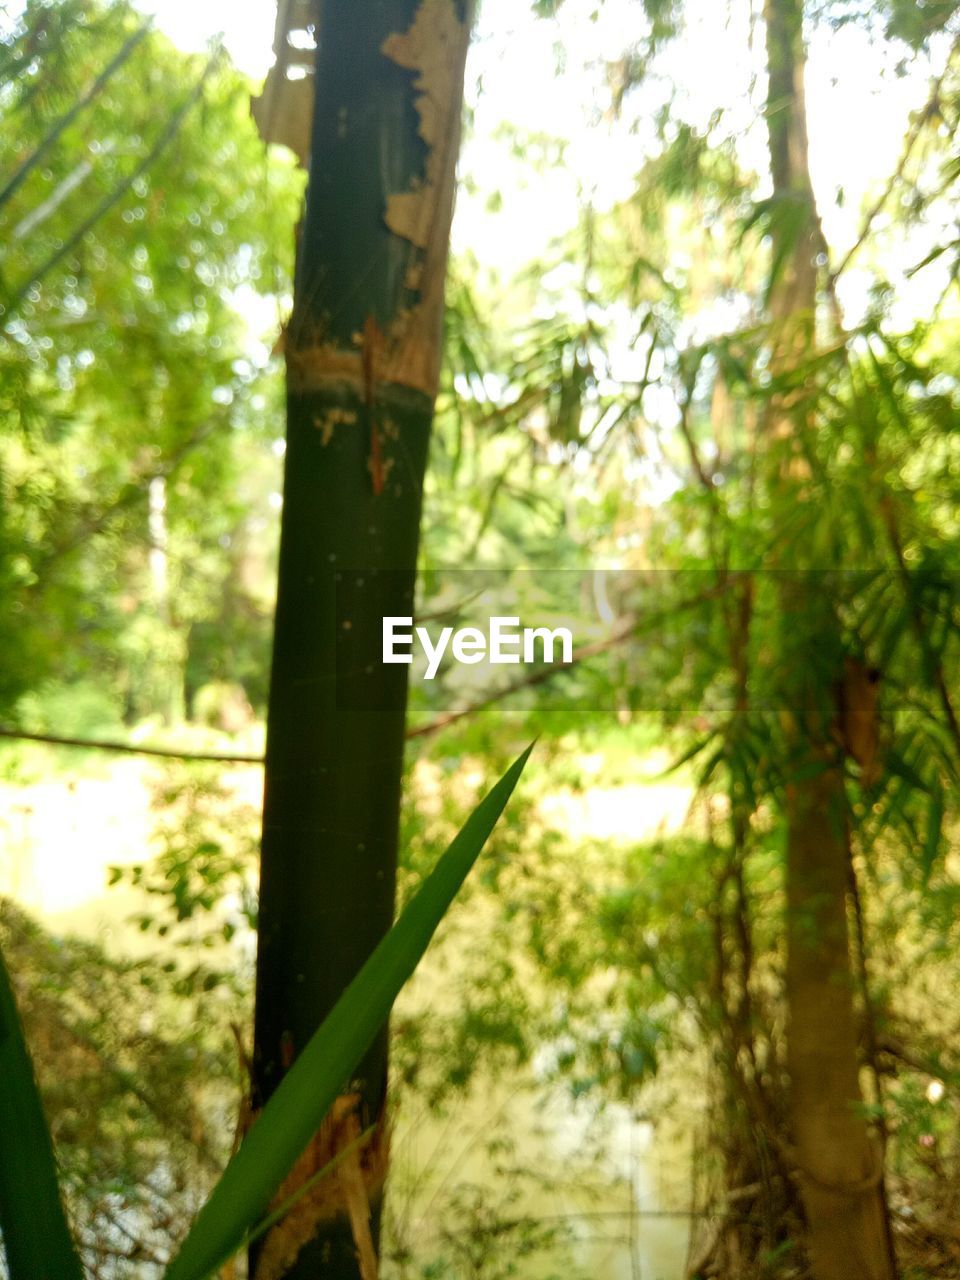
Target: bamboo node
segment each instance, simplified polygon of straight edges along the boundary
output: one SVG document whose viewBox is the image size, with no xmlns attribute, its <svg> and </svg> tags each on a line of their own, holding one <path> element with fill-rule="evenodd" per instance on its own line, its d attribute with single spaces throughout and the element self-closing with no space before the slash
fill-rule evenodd
<svg viewBox="0 0 960 1280">
<path fill-rule="evenodd" d="M 293 346 L 288 340 L 286 347 L 286 359 L 289 389 L 296 392 L 310 392 L 328 386 L 333 383 L 349 383 L 359 394 L 363 388 L 363 374 L 361 354 L 359 350 L 354 351 L 342 348 L 332 343 L 312 342 L 298 348 Z"/>
</svg>

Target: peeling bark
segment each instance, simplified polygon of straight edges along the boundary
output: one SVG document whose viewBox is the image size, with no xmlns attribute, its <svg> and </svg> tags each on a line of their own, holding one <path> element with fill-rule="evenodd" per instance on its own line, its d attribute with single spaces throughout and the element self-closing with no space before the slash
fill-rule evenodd
<svg viewBox="0 0 960 1280">
<path fill-rule="evenodd" d="M 287 1213 L 267 1232 L 259 1254 L 253 1280 L 282 1280 L 296 1263 L 302 1249 L 312 1241 L 324 1224 L 344 1215 L 349 1219 L 361 1280 L 377 1280 L 378 1263 L 371 1228 L 371 1207 L 381 1196 L 389 1158 L 388 1132 L 382 1120 L 364 1142 L 357 1110 L 360 1101 L 358 1095 L 347 1095 L 338 1099 L 326 1120 L 279 1189 L 271 1207 L 276 1208 L 297 1197 Z"/>
</svg>

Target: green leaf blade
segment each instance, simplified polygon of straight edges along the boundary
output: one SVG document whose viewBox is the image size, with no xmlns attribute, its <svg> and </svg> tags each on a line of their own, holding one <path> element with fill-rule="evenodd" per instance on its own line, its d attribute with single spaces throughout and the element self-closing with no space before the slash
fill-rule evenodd
<svg viewBox="0 0 960 1280">
<path fill-rule="evenodd" d="M 55 1156 L 7 970 L 0 954 L 0 1160 L 0 1227 L 10 1280 L 84 1280 L 82 1267 L 68 1226 L 60 1194 Z"/>
<path fill-rule="evenodd" d="M 382 940 L 292 1066 L 227 1167 L 176 1256 L 167 1267 L 164 1280 L 204 1280 L 240 1248 L 267 1209 L 269 1201 L 318 1128 L 358 1062 L 386 1020 L 399 991 L 412 974 L 443 917 L 491 833 L 517 783 L 532 749 L 531 743 L 476 808 L 388 934 Z"/>
</svg>

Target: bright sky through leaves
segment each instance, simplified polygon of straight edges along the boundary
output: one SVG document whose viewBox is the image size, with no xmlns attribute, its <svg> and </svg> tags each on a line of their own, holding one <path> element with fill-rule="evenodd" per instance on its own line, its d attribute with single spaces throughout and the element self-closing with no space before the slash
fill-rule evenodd
<svg viewBox="0 0 960 1280">
<path fill-rule="evenodd" d="M 481 7 L 467 78 L 468 99 L 476 109 L 475 127 L 464 151 L 461 168 L 475 183 L 475 194 L 460 191 L 453 245 L 508 275 L 542 252 L 546 243 L 575 223 L 578 202 L 590 198 L 601 208 L 628 194 L 633 176 L 652 146 L 652 129 L 647 123 L 669 80 L 691 121 L 705 128 L 713 110 L 725 109 L 723 129 L 737 134 L 744 163 L 763 172 L 765 139 L 760 110 L 764 86 L 755 82 L 762 57 L 762 28 L 747 5 L 693 0 L 685 34 L 661 60 L 662 80 L 636 93 L 618 122 L 603 116 L 608 102 L 602 65 L 621 56 L 642 17 L 636 0 L 568 0 L 551 22 L 534 17 L 530 5 L 510 0 L 486 0 Z M 896 165 L 909 114 L 924 103 L 932 67 L 923 57 L 896 71 L 890 52 L 853 23 L 834 33 L 820 29 L 811 41 L 808 86 L 812 172 L 827 240 L 840 256 L 856 238 L 864 200 L 877 192 Z M 269 0 L 239 5 L 227 0 L 158 0 L 142 6 L 182 49 L 199 49 L 220 31 L 235 62 L 253 77 L 262 77 L 271 63 L 275 5 Z M 523 135 L 539 134 L 567 140 L 566 167 L 536 173 L 514 158 L 500 135 L 506 125 Z M 855 320 L 869 282 L 853 266 L 841 284 L 841 297 Z M 928 284 L 922 278 L 900 290 L 902 310 L 922 315 Z M 495 191 L 503 197 L 500 212 L 491 214 L 487 204 Z M 932 65 L 938 69 L 944 50 L 936 46 Z"/>
</svg>

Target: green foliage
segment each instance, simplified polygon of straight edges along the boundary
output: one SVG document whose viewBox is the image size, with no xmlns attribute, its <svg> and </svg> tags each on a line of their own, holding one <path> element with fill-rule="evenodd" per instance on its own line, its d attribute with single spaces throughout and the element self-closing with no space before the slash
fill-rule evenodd
<svg viewBox="0 0 960 1280">
<path fill-rule="evenodd" d="M 91 680 L 80 680 L 67 687 L 55 684 L 43 686 L 23 696 L 18 707 L 21 726 L 29 732 L 42 732 L 47 725 L 56 725 L 59 733 L 68 736 L 93 736 L 114 731 L 122 722 L 123 706 L 117 692 Z"/>
<path fill-rule="evenodd" d="M 231 803 L 232 797 L 217 771 L 209 766 L 172 767 L 155 787 L 153 803 L 159 819 L 154 837 L 161 851 L 149 861 L 111 869 L 111 884 L 126 882 L 159 901 L 158 909 L 135 917 L 140 929 L 188 948 L 194 956 L 235 938 L 249 945 L 256 927 L 256 859 L 258 847 L 258 814 L 251 806 Z M 245 989 L 250 976 L 236 969 L 236 957 L 230 954 L 221 965 L 213 959 L 202 961 L 180 974 L 184 993 L 196 987 L 208 990 L 221 981 L 240 982 Z"/>
<path fill-rule="evenodd" d="M 349 1073 L 388 1016 L 399 990 L 412 973 L 510 797 L 532 748 L 528 748 L 475 810 L 382 943 L 378 947 L 284 1079 L 229 1164 L 189 1234 L 164 1273 L 172 1278 L 203 1280 L 246 1243 L 266 1210 L 270 1199 L 347 1081 Z M 5 1103 L 10 1117 L 3 1130 L 5 1176 L 0 1186 L 0 1216 L 12 1280 L 29 1280 L 39 1267 L 47 1274 L 67 1280 L 81 1274 L 60 1208 L 52 1150 L 5 967 L 0 969 L 0 1049 L 8 1055 Z M 138 1097 L 145 1095 L 142 1081 L 116 1064 L 113 1077 Z M 143 1191 L 148 1202 L 152 1188 L 147 1178 Z"/>
<path fill-rule="evenodd" d="M 817 264 L 823 306 L 784 335 L 762 319 L 772 284 L 784 285 L 791 251 L 809 229 L 807 202 L 772 200 L 742 165 L 743 148 L 722 112 L 695 129 L 672 99 L 657 118 L 661 149 L 639 174 L 635 199 L 599 215 L 591 209 L 566 244 L 569 266 L 555 289 L 552 260 L 537 263 L 528 311 L 546 316 L 500 357 L 494 410 L 480 404 L 477 419 L 512 422 L 535 443 L 541 484 L 570 489 L 589 473 L 588 545 L 595 564 L 607 555 L 630 584 L 620 597 L 624 614 L 664 619 L 648 638 L 638 630 L 624 665 L 638 691 L 621 691 L 623 710 L 658 708 L 676 759 L 696 784 L 698 797 L 685 838 L 644 844 L 620 871 L 615 852 L 568 867 L 573 889 L 547 898 L 544 916 L 504 906 L 531 944 L 540 968 L 568 992 L 554 1033 L 555 1062 L 577 1088 L 634 1089 L 678 1052 L 704 1047 L 717 1065 L 714 1137 L 733 1187 L 762 1174 L 770 1153 L 756 1150 L 757 1133 L 782 1133 L 784 1099 L 781 851 L 788 786 L 825 766 L 796 748 L 819 724 L 831 726 L 825 755 L 845 771 L 855 865 L 867 919 L 861 998 L 884 1025 L 909 1026 L 899 1042 L 928 1041 L 922 1023 L 951 1034 L 929 998 L 924 1018 L 910 1018 L 921 986 L 951 990 L 957 771 L 960 759 L 954 691 L 960 667 L 956 582 L 958 364 L 953 222 L 955 69 L 953 62 L 908 132 L 909 152 L 864 228 L 860 264 L 876 283 L 862 323 L 842 325 L 828 244 Z M 919 1171 L 914 1147 L 939 1104 L 910 1102 L 925 1086 L 902 1061 L 903 1088 L 882 1082 L 892 1151 L 906 1154 L 902 1205 L 915 1193 L 955 1204 L 956 1184 L 941 1162 L 937 1192 Z M 918 247 L 941 222 L 944 228 L 923 264 L 941 264 L 943 292 L 931 285 L 931 319 L 904 333 L 884 267 L 893 239 L 915 232 Z M 921 50 L 944 26 L 950 6 L 810 6 L 809 22 L 862 20 L 873 34 Z M 880 673 L 858 704 L 870 742 L 850 744 L 848 666 Z M 595 726 L 609 710 L 584 684 L 566 684 L 568 725 Z M 755 1240 L 758 1268 L 791 1267 L 797 1254 L 795 1229 L 782 1239 Z M 626 51 L 618 81 L 631 87 L 650 74 L 650 64 Z M 790 618 L 783 618 L 783 576 L 797 582 Z M 897 957 L 894 935 L 931 966 Z M 799 352 L 786 368 L 773 357 L 779 343 Z M 604 1004 L 602 976 L 613 971 L 617 990 Z M 824 607 L 836 624 L 824 639 Z M 891 936 L 878 942 L 878 914 Z M 767 1187 L 761 1212 L 775 1214 Z"/>
<path fill-rule="evenodd" d="M 441 920 L 481 850 L 514 789 L 532 748 L 528 748 L 475 810 L 386 937 L 379 944 L 318 1031 L 306 1045 L 262 1111 L 165 1274 L 169 1280 L 203 1280 L 244 1244 L 269 1200 L 315 1131 L 347 1081 L 350 1073 L 386 1019 L 400 989 L 413 972 Z"/>
<path fill-rule="evenodd" d="M 5 901 L 0 906 L 0 948 L 9 969 L 56 1150 L 61 1183 L 89 1277 L 107 1280 L 143 1267 L 150 1275 L 181 1237 L 200 1188 L 208 1187 L 227 1155 L 236 1122 L 238 1079 L 236 1050 L 227 1024 L 245 1014 L 246 1004 L 220 991 L 185 1000 L 174 967 L 165 959 L 114 960 L 97 945 L 50 935 Z M 19 1175 L 17 1185 L 33 1202 L 27 1217 L 39 1223 L 39 1185 Z M 20 1122 L 3 1130 L 28 1138 Z M 23 1166 L 16 1161 L 4 1165 L 22 1175 Z M 31 1152 L 42 1153 L 42 1143 L 30 1140 Z"/>
<path fill-rule="evenodd" d="M 5 1082 L 0 1128 L 0 1224 L 7 1263 L 13 1276 L 48 1275 L 53 1280 L 80 1280 L 82 1271 L 62 1209 L 54 1157 L 19 1020 L 7 970 L 0 957 L 0 1064 Z"/>
<path fill-rule="evenodd" d="M 836 27 L 854 21 L 870 25 L 883 22 L 885 38 L 892 41 L 901 41 L 914 51 L 920 50 L 947 27 L 956 7 L 946 0 L 885 0 L 880 4 L 865 4 L 860 0 L 829 0 L 821 6 L 822 14 Z"/>
<path fill-rule="evenodd" d="M 828 754 L 843 770 L 867 943 L 860 1002 L 874 1010 L 895 1203 L 904 1225 L 955 1203 L 957 1061 L 946 1006 L 957 981 L 958 581 L 956 245 L 952 214 L 958 105 L 955 64 L 917 119 L 918 138 L 857 251 L 871 294 L 864 315 L 841 330 L 833 301 L 846 264 L 819 262 L 818 346 L 778 373 L 764 308 L 805 228 L 805 203 L 773 198 L 746 165 L 741 124 L 718 111 L 694 124 L 673 97 L 657 111 L 655 54 L 683 28 L 680 5 L 647 4 L 613 77 L 612 106 L 626 114 L 633 88 L 654 136 L 629 198 L 592 208 L 518 280 L 497 288 L 468 257 L 456 263 L 448 292 L 446 362 L 426 494 L 420 609 L 466 621 L 474 592 L 460 566 L 486 571 L 523 563 L 535 582 L 509 581 L 525 604 L 625 638 L 564 675 L 519 689 L 447 728 L 413 765 L 403 837 L 400 898 L 408 902 L 454 829 L 464 797 L 443 778 L 491 770 L 522 721 L 544 731 L 542 794 L 510 808 L 466 897 L 481 923 L 447 920 L 437 942 L 453 973 L 444 1003 L 412 986 L 393 1020 L 396 1088 L 437 1115 L 478 1082 L 478 1062 L 537 1072 L 585 1101 L 630 1100 L 685 1062 L 706 1063 L 711 1177 L 734 1188 L 768 1176 L 776 1138 L 784 1137 L 783 840 L 787 787 L 812 767 L 796 750 L 797 729 L 829 723 Z M 273 523 L 265 502 L 278 479 L 269 439 L 280 387 L 241 330 L 235 303 L 252 289 L 283 294 L 288 264 L 272 257 L 287 242 L 298 179 L 264 159 L 247 117 L 247 86 L 220 64 L 173 145 L 9 315 L 0 352 L 0 574 L 0 711 L 15 706 L 27 727 L 93 732 L 167 708 L 172 683 L 196 717 L 215 719 L 238 683 L 255 710 L 265 705 Z M 97 982 L 134 1027 L 155 995 L 185 1038 L 108 1039 L 129 1078 L 148 1076 L 164 1110 L 185 1120 L 192 1053 L 221 1099 L 235 1072 L 230 1050 L 194 1038 L 187 1010 L 221 1027 L 250 980 L 242 950 L 254 923 L 254 822 L 212 772 L 180 770 L 157 787 L 160 856 L 115 876 L 148 892 L 143 934 L 182 943 L 162 965 L 131 966 L 134 997 L 100 954 L 53 948 L 23 966 L 54 977 L 50 1009 L 83 992 L 82 1030 L 118 1034 L 92 1007 Z M 84 212 L 115 191 L 159 135 L 150 102 L 181 103 L 204 69 L 151 36 L 0 211 L 6 300 L 70 238 Z M 0 169 L 11 174 L 134 29 L 133 9 L 31 4 L 2 44 Z M 123 1114 L 121 1076 L 100 1070 L 106 1140 L 71 1100 L 93 1071 L 51 1078 L 62 1041 L 40 1035 L 41 1072 L 87 1242 L 101 1226 L 117 1154 L 124 1204 L 143 1214 L 159 1256 L 171 1248 L 187 1195 L 210 1179 L 192 1163 L 155 1218 L 136 1190 L 168 1150 L 155 1117 Z M 552 1231 L 464 1178 L 449 1198 L 435 1257 L 396 1236 L 402 1274 L 519 1274 Z M 689 785 L 696 797 L 683 832 L 625 839 L 565 838 L 542 820 L 543 795 L 630 786 L 652 748 L 664 749 L 657 783 Z M 952 5 L 895 3 L 808 6 L 808 24 L 857 21 L 901 52 L 935 45 Z M 745 1203 L 739 1220 L 769 1276 L 800 1266 L 788 1207 L 764 1183 L 766 1203 Z M 879 672 L 871 768 L 850 752 L 839 706 L 844 658 Z M 909 241 L 909 261 L 943 275 L 946 291 L 921 325 L 901 323 L 889 239 Z M 413 724 L 500 694 L 447 671 L 412 696 Z M 148 490 L 155 477 L 166 481 L 167 602 L 152 594 Z M 572 162 L 563 140 L 510 127 L 500 143 L 542 170 Z M 826 600 L 837 625 L 828 645 L 795 665 Z M 785 625 L 780 586 L 786 573 L 806 585 Z M 604 565 L 608 624 L 599 628 L 597 580 L 577 575 Z M 64 198 L 20 237 L 16 229 L 59 193 Z M 93 169 L 71 193 L 63 185 L 84 159 Z M 783 1214 L 771 1239 L 755 1226 Z M 572 571 L 564 588 L 546 569 Z"/>
<path fill-rule="evenodd" d="M 496 1192 L 475 1184 L 457 1184 L 444 1206 L 444 1221 L 440 1226 L 437 1248 L 428 1262 L 419 1262 L 417 1255 L 421 1250 L 395 1246 L 387 1259 L 402 1265 L 404 1275 L 421 1280 L 452 1280 L 467 1275 L 473 1280 L 502 1280 L 525 1275 L 531 1260 L 535 1263 L 569 1242 L 570 1226 L 563 1222 L 539 1221 L 536 1217 L 519 1213 L 505 1176 Z M 547 1280 L 576 1277 L 584 1273 L 568 1264 L 562 1270 L 538 1271 Z"/>
<path fill-rule="evenodd" d="M 0 209 L 3 328 L 0 345 L 0 579 L 7 584 L 3 650 L 10 655 L 0 702 L 6 708 L 55 669 L 60 680 L 90 671 L 127 684 L 128 717 L 169 710 L 171 669 L 183 667 L 189 625 L 264 606 L 230 578 L 260 554 L 239 554 L 260 516 L 239 498 L 242 468 L 262 477 L 258 501 L 275 482 L 261 426 L 266 398 L 277 394 L 263 379 L 265 360 L 237 319 L 236 298 L 284 289 L 287 235 L 280 230 L 292 214 L 298 179 L 266 157 L 248 114 L 249 85 L 221 60 L 171 142 L 70 251 L 34 285 L 26 285 L 66 243 L 91 208 L 121 189 L 138 162 L 151 154 L 164 126 L 153 104 L 180 105 L 198 82 L 204 61 L 184 58 L 155 33 L 142 40 Z M 33 49 L 33 57 L 3 86 L 0 113 L 11 123 L 0 146 L 0 172 L 9 173 L 38 147 L 141 20 L 125 2 L 104 7 L 86 1 L 66 7 L 29 4 L 17 25 L 0 34 L 3 50 Z M 165 484 L 166 583 L 159 585 L 147 562 L 158 535 L 148 519 L 148 491 L 157 478 Z M 202 659 L 195 683 L 214 677 L 209 659 Z"/>
</svg>

